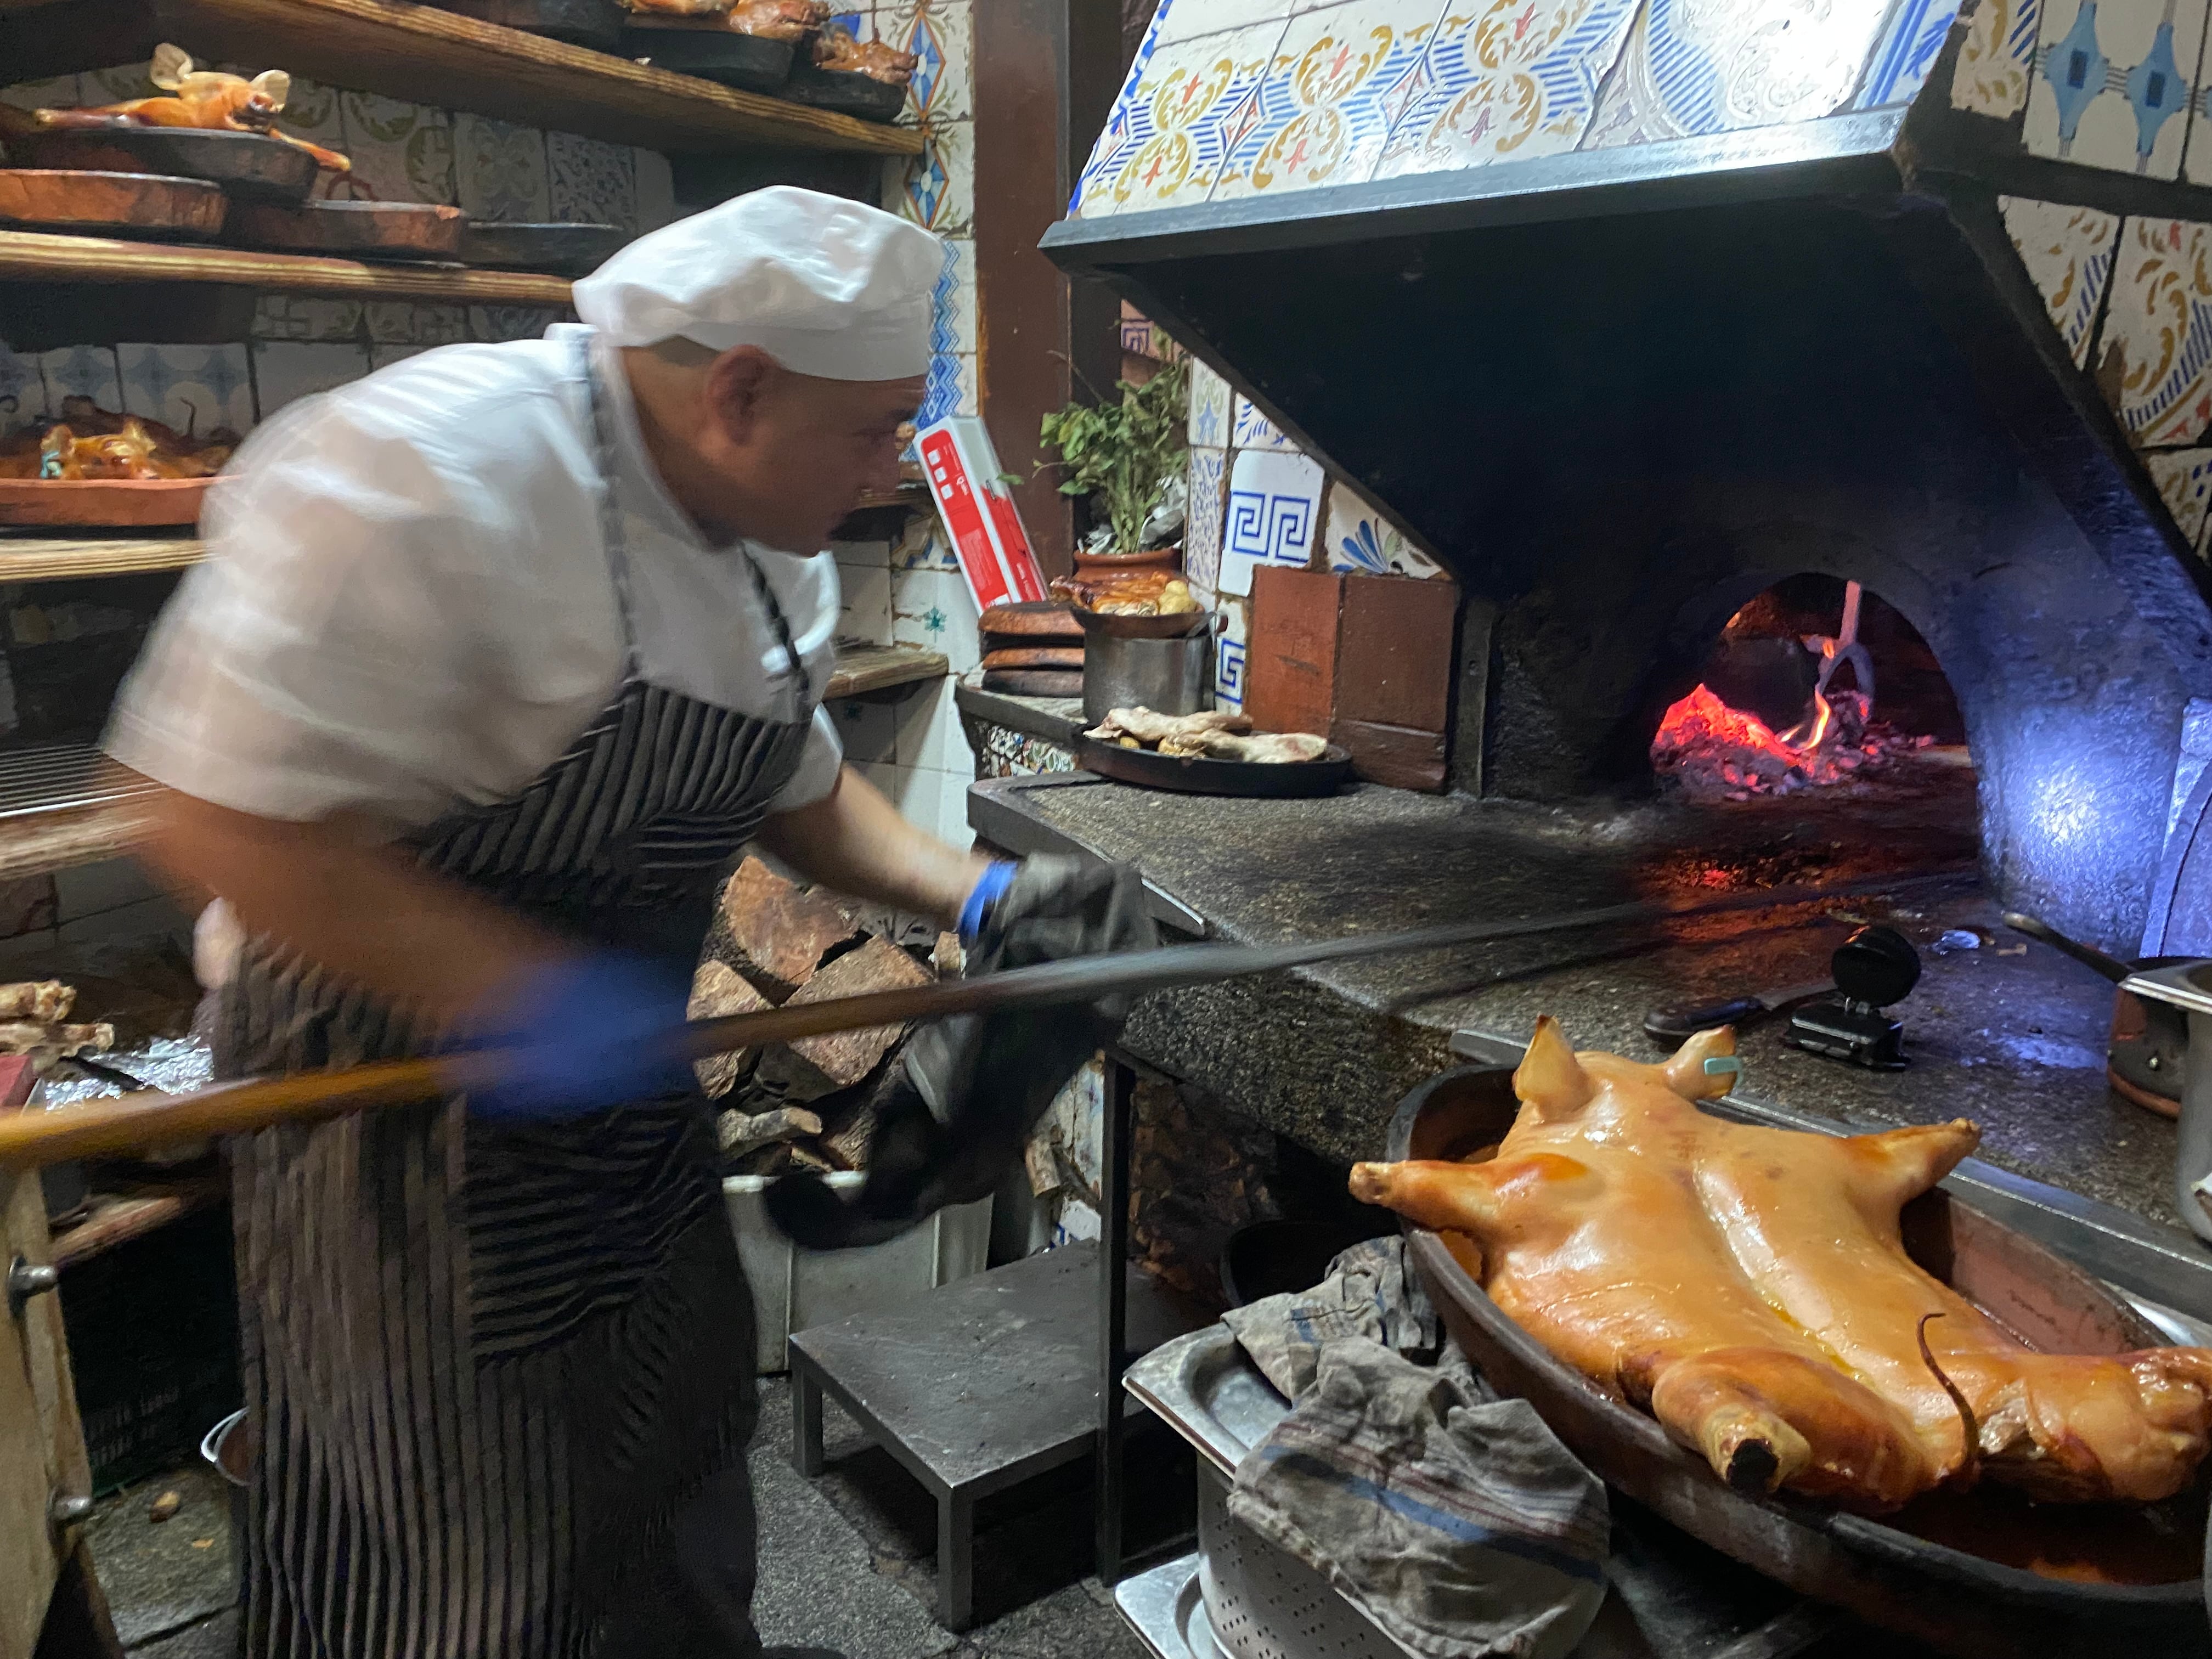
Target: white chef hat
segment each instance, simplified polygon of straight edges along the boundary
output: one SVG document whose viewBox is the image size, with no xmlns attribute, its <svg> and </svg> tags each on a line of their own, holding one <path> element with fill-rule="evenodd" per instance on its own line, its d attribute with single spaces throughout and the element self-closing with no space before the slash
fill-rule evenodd
<svg viewBox="0 0 2212 1659">
<path fill-rule="evenodd" d="M 794 373 L 840 380 L 885 380 L 922 375 L 929 368 L 933 291 L 945 265 L 945 245 L 926 230 L 896 216 L 846 199 L 787 185 L 761 189 L 670 225 L 631 243 L 573 287 L 576 313 L 618 346 L 647 346 L 679 336 L 719 352 L 743 343 L 758 346 Z"/>
</svg>

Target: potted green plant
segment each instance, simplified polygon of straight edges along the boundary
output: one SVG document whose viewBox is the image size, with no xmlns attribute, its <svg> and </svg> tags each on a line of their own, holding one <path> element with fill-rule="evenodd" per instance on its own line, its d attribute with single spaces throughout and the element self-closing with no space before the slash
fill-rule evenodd
<svg viewBox="0 0 2212 1659">
<path fill-rule="evenodd" d="M 1078 552 L 1078 563 L 1088 566 L 1175 565 L 1180 530 L 1174 531 L 1164 547 L 1149 547 L 1146 527 L 1183 478 L 1187 466 L 1188 365 L 1179 361 L 1167 364 L 1144 385 L 1117 381 L 1115 399 L 1073 404 L 1042 417 L 1042 442 L 1057 453 L 1060 494 L 1087 499 L 1092 524 L 1107 531 L 1103 551 Z"/>
</svg>

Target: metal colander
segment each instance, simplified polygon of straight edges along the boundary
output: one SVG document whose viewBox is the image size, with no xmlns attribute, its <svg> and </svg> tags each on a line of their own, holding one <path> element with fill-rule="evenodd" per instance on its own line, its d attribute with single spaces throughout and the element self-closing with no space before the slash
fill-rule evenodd
<svg viewBox="0 0 2212 1659">
<path fill-rule="evenodd" d="M 1199 1486 L 1199 1530 L 1201 1585 L 1207 1626 L 1225 1659 L 1406 1659 L 1406 1651 L 1352 1607 L 1313 1570 L 1231 1517 L 1226 1509 L 1226 1485 L 1202 1462 Z"/>
</svg>

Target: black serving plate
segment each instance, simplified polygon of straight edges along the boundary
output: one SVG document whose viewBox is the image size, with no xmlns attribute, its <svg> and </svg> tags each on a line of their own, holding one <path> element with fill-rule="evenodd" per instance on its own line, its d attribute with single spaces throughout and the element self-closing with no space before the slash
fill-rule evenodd
<svg viewBox="0 0 2212 1659">
<path fill-rule="evenodd" d="M 1347 750 L 1332 744 L 1319 760 L 1302 763 L 1265 763 L 1225 761 L 1200 757 L 1165 757 L 1149 750 L 1129 749 L 1079 734 L 1074 756 L 1079 767 L 1111 779 L 1143 787 L 1195 794 L 1255 798 L 1305 798 L 1333 794 L 1352 777 L 1352 763 Z"/>
<path fill-rule="evenodd" d="M 469 266 L 525 270 L 574 276 L 586 275 L 628 242 L 628 234 L 617 226 L 586 223 L 508 223 L 471 221 L 462 232 L 459 258 Z"/>
<path fill-rule="evenodd" d="M 720 27 L 639 26 L 634 19 L 623 33 L 622 52 L 658 68 L 703 78 L 736 89 L 780 94 L 793 70 L 794 49 L 792 43 L 760 38 Z"/>
<path fill-rule="evenodd" d="M 788 101 L 842 113 L 878 123 L 894 122 L 905 105 L 908 88 L 903 85 L 891 85 L 859 73 L 823 70 L 809 63 L 793 64 L 788 82 L 779 94 Z"/>
<path fill-rule="evenodd" d="M 118 125 L 9 135 L 6 143 L 10 161 L 17 167 L 168 175 L 210 181 L 235 200 L 291 204 L 305 202 L 313 187 L 319 169 L 314 156 L 296 146 L 258 134 Z"/>
<path fill-rule="evenodd" d="M 486 22 L 611 53 L 621 46 L 624 15 L 615 0 L 431 0 L 436 7 Z"/>
</svg>

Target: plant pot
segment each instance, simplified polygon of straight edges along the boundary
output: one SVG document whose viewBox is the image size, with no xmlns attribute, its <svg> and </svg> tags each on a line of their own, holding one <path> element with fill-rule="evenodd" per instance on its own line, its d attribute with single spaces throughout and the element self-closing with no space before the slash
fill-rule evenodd
<svg viewBox="0 0 2212 1659">
<path fill-rule="evenodd" d="M 1118 573 L 1131 573 L 1162 570 L 1175 572 L 1181 568 L 1181 549 L 1178 544 L 1132 554 L 1095 554 L 1077 550 L 1073 556 L 1076 571 L 1097 577 Z"/>
</svg>

